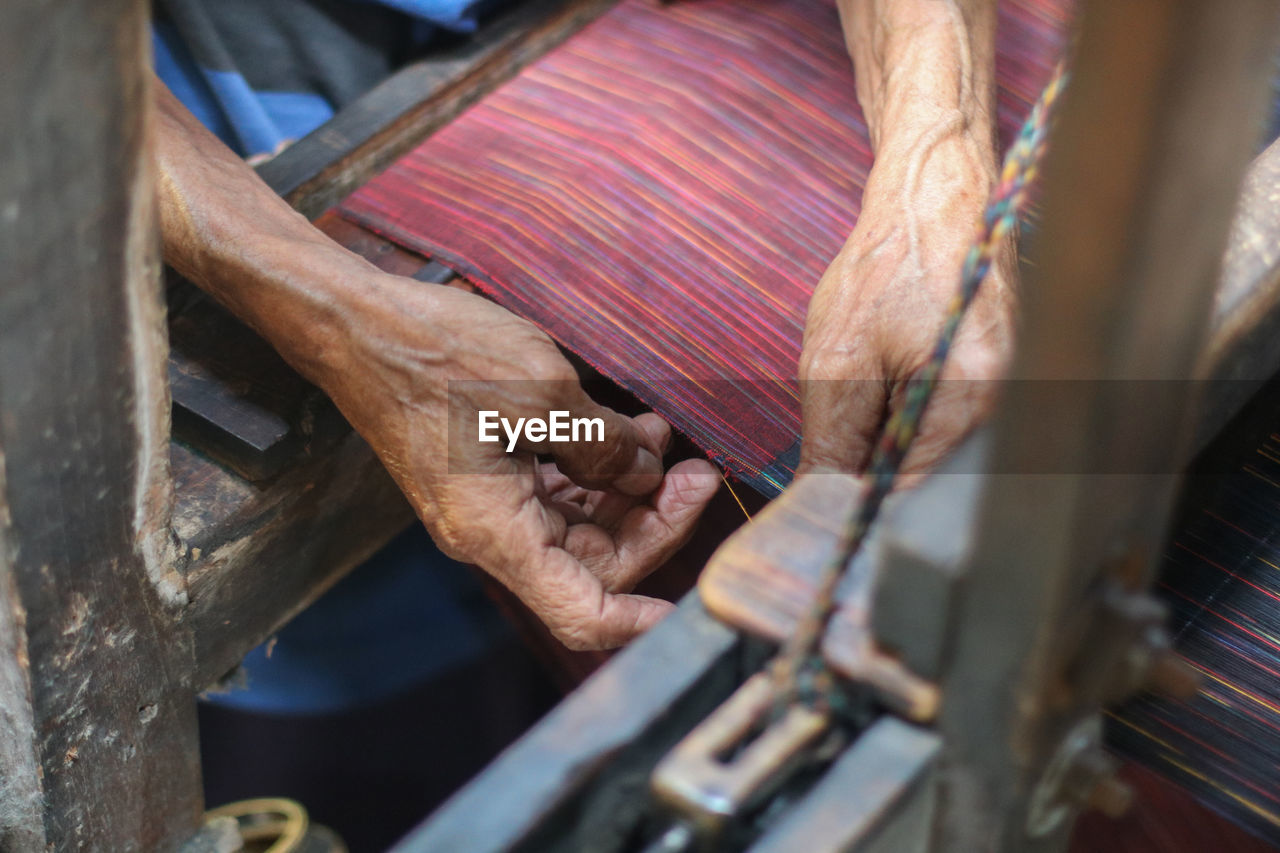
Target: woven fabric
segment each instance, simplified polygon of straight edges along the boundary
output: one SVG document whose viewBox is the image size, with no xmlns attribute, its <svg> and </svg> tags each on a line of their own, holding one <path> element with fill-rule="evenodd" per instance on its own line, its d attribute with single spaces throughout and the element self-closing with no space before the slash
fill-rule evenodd
<svg viewBox="0 0 1280 853">
<path fill-rule="evenodd" d="M 502 304 L 527 317 L 669 419 L 725 468 L 769 496 L 789 482 L 798 456 L 800 409 L 796 376 L 806 304 L 814 286 L 854 226 L 871 154 L 835 6 L 825 0 L 695 0 L 661 7 L 644 0 L 629 0 L 495 92 L 345 202 L 344 215 L 459 270 Z M 998 102 L 1002 142 L 1010 142 L 1059 56 L 1068 0 L 1021 0 L 1001 3 Z"/>
</svg>

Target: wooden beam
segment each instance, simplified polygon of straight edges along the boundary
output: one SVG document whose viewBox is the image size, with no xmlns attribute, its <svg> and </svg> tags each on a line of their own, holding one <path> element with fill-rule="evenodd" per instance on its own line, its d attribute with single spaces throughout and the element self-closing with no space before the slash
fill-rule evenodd
<svg viewBox="0 0 1280 853">
<path fill-rule="evenodd" d="M 1205 380 L 1199 404 L 1201 417 L 1194 447 L 1202 450 L 1216 435 L 1218 431 L 1280 367 L 1280 179 L 1280 141 L 1276 141 L 1256 158 L 1246 174 L 1231 227 L 1214 307 L 1214 317 L 1209 341 L 1200 357 L 1197 375 Z"/>
<path fill-rule="evenodd" d="M 194 683 L 198 690 L 207 688 L 236 667 L 244 656 L 348 572 L 368 558 L 414 519 L 411 509 L 373 452 L 353 433 L 343 442 L 263 487 L 256 486 L 178 446 L 174 447 L 174 472 L 178 488 L 173 527 L 184 549 L 180 564 L 191 596 L 184 623 L 194 635 Z"/>
<path fill-rule="evenodd" d="M 431 133 L 614 5 L 618 0 L 528 0 L 488 25 L 456 49 L 407 66 L 342 111 L 335 118 L 257 169 L 266 182 L 303 214 L 314 219 Z"/>
<path fill-rule="evenodd" d="M 1045 213 L 1017 356 L 995 420 L 992 456 L 1006 473 L 989 479 L 953 634 L 939 725 L 946 741 L 942 832 L 954 849 L 1062 850 L 1072 806 L 1059 807 L 1072 756 L 1084 756 L 1099 709 L 1126 685 L 1123 666 L 1139 652 L 1120 631 L 1128 612 L 1111 603 L 1134 601 L 1151 582 L 1192 422 L 1186 416 L 1195 366 L 1207 338 L 1215 285 L 1240 180 L 1256 145 L 1254 136 L 1272 75 L 1278 6 L 1268 0 L 1087 0 L 1082 5 L 1078 57 L 1046 169 Z M 1079 644 L 1114 631 L 1116 642 L 1084 652 Z"/>
<path fill-rule="evenodd" d="M 11 850 L 172 850 L 197 827 L 202 811 L 194 703 L 189 682 L 191 637 L 177 621 L 187 601 L 181 580 L 171 569 L 168 527 L 167 399 L 150 158 L 145 144 L 151 104 L 149 6 L 142 0 L 71 0 L 61 3 L 7 0 L 0 5 L 0 126 L 5 128 L 6 155 L 0 159 L 0 379 L 0 446 L 5 464 L 0 503 L 0 651 L 2 791 L 0 849 Z"/>
</svg>

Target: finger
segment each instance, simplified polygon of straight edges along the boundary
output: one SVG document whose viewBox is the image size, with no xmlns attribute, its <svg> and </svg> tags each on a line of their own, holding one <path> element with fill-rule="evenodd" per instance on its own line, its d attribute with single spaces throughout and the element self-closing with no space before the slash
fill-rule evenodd
<svg viewBox="0 0 1280 853">
<path fill-rule="evenodd" d="M 634 507 L 623 516 L 613 537 L 613 552 L 607 559 L 585 560 L 585 564 L 599 576 L 606 590 L 613 592 L 629 590 L 663 564 L 689 539 L 703 510 L 720 486 L 721 478 L 714 466 L 704 460 L 694 459 L 675 464 L 648 503 Z M 566 550 L 574 551 L 580 535 L 574 527 L 566 532 Z"/>
<path fill-rule="evenodd" d="M 641 499 L 633 494 L 596 489 L 589 491 L 575 484 L 575 500 L 579 500 L 585 512 L 585 520 L 609 530 L 615 529 L 622 519 Z M 641 440 L 650 450 L 658 453 L 659 459 L 671 444 L 671 425 L 655 414 L 643 414 L 634 419 Z M 573 481 L 564 478 L 569 484 Z"/>
<path fill-rule="evenodd" d="M 934 469 L 972 433 L 975 428 L 985 420 L 993 409 L 998 390 L 998 383 L 993 380 L 943 379 L 935 388 L 922 420 L 919 433 L 903 463 L 903 485 L 909 487 L 917 483 L 919 479 Z"/>
<path fill-rule="evenodd" d="M 608 530 L 615 530 L 623 517 L 643 498 L 614 491 L 597 491 L 587 493 L 583 502 L 590 521 Z M 661 458 L 669 447 L 672 435 L 670 425 L 656 414 L 647 413 L 639 416 L 634 419 L 642 441 Z"/>
<path fill-rule="evenodd" d="M 885 382 L 872 370 L 859 370 L 855 367 L 840 368 L 825 367 L 810 371 L 802 384 L 802 436 L 800 472 L 818 468 L 828 468 L 851 473 L 860 473 L 864 470 L 883 421 L 888 400 Z M 857 379 L 841 378 L 849 376 L 862 377 Z"/>
<path fill-rule="evenodd" d="M 639 503 L 644 502 L 643 498 L 610 491 L 597 491 L 589 494 L 586 503 L 586 509 L 591 522 L 607 531 L 615 530 L 627 513 Z"/>
<path fill-rule="evenodd" d="M 639 439 L 653 452 L 661 458 L 669 450 L 672 439 L 672 430 L 670 424 L 656 413 L 643 413 L 632 419 L 640 433 Z"/>
<path fill-rule="evenodd" d="M 606 593 L 599 579 L 562 547 L 564 535 L 562 518 L 546 509 L 532 494 L 532 488 L 528 498 L 517 507 L 507 507 L 500 512 L 480 513 L 469 527 L 467 539 L 483 543 L 471 558 L 515 593 L 547 626 L 557 638 L 573 649 L 601 649 L 617 647 L 652 626 L 672 609 L 670 603 L 641 596 L 616 596 Z"/>
<path fill-rule="evenodd" d="M 605 593 L 600 613 L 587 633 L 572 633 L 560 639 L 571 649 L 610 649 L 622 646 L 649 630 L 675 610 L 675 605 L 661 599 L 631 594 L 619 594 Z"/>
<path fill-rule="evenodd" d="M 534 493 L 538 498 L 549 505 L 572 504 L 583 512 L 589 512 L 592 500 L 600 493 L 579 486 L 562 473 L 554 463 L 539 463 L 535 468 L 538 486 Z"/>
<path fill-rule="evenodd" d="M 580 385 L 575 385 L 566 391 L 569 398 L 564 402 L 574 418 L 586 419 L 587 423 L 576 442 L 555 442 L 537 446 L 536 450 L 550 453 L 561 471 L 577 484 L 591 489 L 614 489 L 630 495 L 644 495 L 656 489 L 662 481 L 661 445 L 650 437 L 650 427 L 641 427 L 634 420 L 598 404 L 587 395 Z"/>
<path fill-rule="evenodd" d="M 545 552 L 543 564 L 536 573 L 527 576 L 528 583 L 517 593 L 545 623 L 554 635 L 569 648 L 577 650 L 617 648 L 651 627 L 674 609 L 670 603 L 645 596 L 611 594 L 606 592 L 598 579 L 564 549 L 554 548 Z"/>
</svg>

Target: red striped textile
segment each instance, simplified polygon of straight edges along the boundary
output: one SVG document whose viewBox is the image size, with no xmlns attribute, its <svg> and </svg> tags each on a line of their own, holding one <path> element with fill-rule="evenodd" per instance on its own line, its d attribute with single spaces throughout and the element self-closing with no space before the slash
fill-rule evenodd
<svg viewBox="0 0 1280 853">
<path fill-rule="evenodd" d="M 800 408 L 795 379 L 807 297 L 854 225 L 871 154 L 835 6 L 827 0 L 695 0 L 663 7 L 641 0 L 628 0 L 449 125 L 345 202 L 343 214 L 404 245 L 447 262 L 509 308 L 527 317 L 669 419 L 724 467 L 768 495 L 789 482 L 799 450 Z M 1006 142 L 1015 133 L 1059 56 L 1068 0 L 1020 0 L 1001 4 L 999 123 Z"/>
</svg>

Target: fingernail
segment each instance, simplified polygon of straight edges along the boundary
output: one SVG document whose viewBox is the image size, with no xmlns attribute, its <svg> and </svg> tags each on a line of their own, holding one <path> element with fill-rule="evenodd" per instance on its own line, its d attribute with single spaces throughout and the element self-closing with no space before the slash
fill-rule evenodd
<svg viewBox="0 0 1280 853">
<path fill-rule="evenodd" d="M 630 495 L 643 495 L 653 491 L 661 484 L 663 475 L 662 463 L 653 453 L 642 447 L 637 447 L 635 461 L 628 472 L 617 479 L 614 484 L 616 489 Z"/>
</svg>

